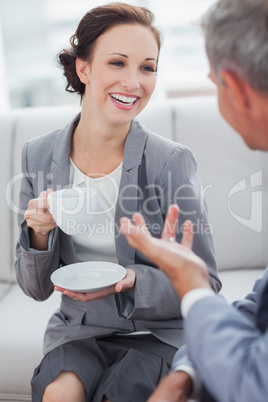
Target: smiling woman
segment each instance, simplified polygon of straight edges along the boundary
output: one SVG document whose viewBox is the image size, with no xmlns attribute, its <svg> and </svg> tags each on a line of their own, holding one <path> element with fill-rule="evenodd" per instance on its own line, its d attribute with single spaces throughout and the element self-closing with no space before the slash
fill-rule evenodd
<svg viewBox="0 0 268 402">
<path fill-rule="evenodd" d="M 158 49 L 156 62 L 158 61 L 158 57 L 161 45 L 161 38 L 160 31 L 154 25 L 154 17 L 152 13 L 145 8 L 141 8 L 132 6 L 127 6 L 123 9 L 122 5 L 117 6 L 113 4 L 109 4 L 104 7 L 97 7 L 85 14 L 78 26 L 76 32 L 70 39 L 71 48 L 67 50 L 63 50 L 59 55 L 59 64 L 63 66 L 65 75 L 67 79 L 66 91 L 76 92 L 83 96 L 85 88 L 76 75 L 75 63 L 77 58 L 90 62 L 93 57 L 97 39 L 111 28 L 125 24 L 132 25 L 137 24 L 150 30 L 154 38 Z M 115 65 L 120 66 L 122 62 L 114 60 Z M 121 51 L 117 56 L 126 57 Z M 144 42 L 138 43 L 139 48 Z M 127 12 L 132 9 L 131 15 Z M 125 39 L 122 36 L 120 40 Z"/>
<path fill-rule="evenodd" d="M 86 401 L 146 402 L 161 378 L 169 372 L 174 353 L 183 343 L 182 323 L 179 300 L 167 277 L 142 255 L 134 251 L 119 232 L 120 218 L 141 211 L 153 236 L 160 237 L 170 201 L 176 199 L 181 211 L 179 225 L 171 229 L 170 237 L 181 238 L 180 228 L 190 213 L 194 226 L 199 222 L 207 223 L 206 207 L 196 172 L 196 163 L 190 150 L 182 145 L 167 140 L 149 131 L 135 119 L 148 103 L 155 87 L 161 35 L 154 24 L 154 16 L 148 9 L 117 3 L 94 8 L 84 16 L 71 40 L 71 48 L 61 52 L 58 57 L 67 80 L 66 89 L 81 95 L 81 112 L 63 129 L 41 137 L 25 144 L 22 155 L 23 174 L 19 211 L 27 211 L 18 218 L 22 231 L 17 246 L 16 274 L 20 285 L 26 294 L 37 300 L 45 300 L 55 290 L 62 292 L 61 308 L 49 320 L 44 341 L 45 358 L 36 369 L 32 381 L 32 397 L 35 402 L 60 401 Z M 48 195 L 63 187 L 88 187 L 96 189 L 98 198 L 96 212 L 89 232 L 68 235 L 58 227 L 49 210 Z M 50 277 L 58 268 L 91 261 L 99 266 L 100 262 L 119 264 L 127 274 L 113 285 L 90 292 L 74 291 L 73 286 L 65 288 L 51 282 Z M 211 233 L 198 231 L 195 235 L 193 250 L 205 260 L 210 270 L 212 287 L 218 291 L 220 286 L 217 274 Z M 41 172 L 44 179 L 41 195 L 37 172 Z M 74 218 L 70 210 L 70 222 Z"/>
<path fill-rule="evenodd" d="M 154 90 L 156 81 L 156 71 L 159 49 L 153 34 L 148 28 L 139 24 L 121 24 L 111 28 L 100 36 L 97 40 L 93 50 L 94 54 L 93 60 L 89 55 L 89 61 L 78 58 L 76 60 L 76 71 L 80 80 L 85 86 L 83 103 L 85 107 L 87 118 L 92 120 L 93 115 L 97 125 L 102 125 L 106 123 L 110 125 L 117 124 L 123 124 L 122 129 L 126 132 L 129 128 L 130 122 L 147 104 Z M 101 120 L 97 123 L 97 116 Z M 123 113 L 128 110 L 130 113 Z M 139 49 L 138 54 L 136 49 Z"/>
</svg>

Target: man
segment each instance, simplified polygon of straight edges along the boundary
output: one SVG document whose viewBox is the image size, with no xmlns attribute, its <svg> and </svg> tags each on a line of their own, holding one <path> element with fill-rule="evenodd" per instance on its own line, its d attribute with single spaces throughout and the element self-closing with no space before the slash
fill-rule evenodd
<svg viewBox="0 0 268 402">
<path fill-rule="evenodd" d="M 262 279 L 256 282 L 252 293 L 243 300 L 231 306 L 220 296 L 215 294 L 210 288 L 207 268 L 204 262 L 191 251 L 193 238 L 191 222 L 187 221 L 184 226 L 184 233 L 181 245 L 174 241 L 175 233 L 171 229 L 178 216 L 178 209 L 173 205 L 170 209 L 161 239 L 152 238 L 140 214 L 134 215 L 132 222 L 126 218 L 122 219 L 121 230 L 126 236 L 129 243 L 157 264 L 170 278 L 181 300 L 182 314 L 185 320 L 186 351 L 178 351 L 173 362 L 173 372 L 162 381 L 150 399 L 150 402 L 185 402 L 196 387 L 197 371 L 204 386 L 202 401 L 260 402 L 268 400 L 268 383 L 267 379 L 268 359 L 268 269 Z M 219 108 L 222 115 L 239 133 L 250 148 L 268 151 L 268 0 L 219 0 L 203 19 L 207 53 L 211 70 L 209 76 L 217 86 Z"/>
</svg>

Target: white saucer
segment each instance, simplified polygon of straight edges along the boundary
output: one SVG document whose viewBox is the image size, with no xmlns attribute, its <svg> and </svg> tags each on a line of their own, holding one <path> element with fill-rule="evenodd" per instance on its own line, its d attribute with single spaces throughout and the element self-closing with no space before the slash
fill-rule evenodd
<svg viewBox="0 0 268 402">
<path fill-rule="evenodd" d="M 126 269 L 122 266 L 114 263 L 99 261 L 92 261 L 88 262 L 83 262 L 67 265 L 54 271 L 51 277 L 51 281 L 56 285 L 67 290 L 86 293 L 87 292 L 94 292 L 109 287 L 125 277 L 126 273 Z"/>
</svg>

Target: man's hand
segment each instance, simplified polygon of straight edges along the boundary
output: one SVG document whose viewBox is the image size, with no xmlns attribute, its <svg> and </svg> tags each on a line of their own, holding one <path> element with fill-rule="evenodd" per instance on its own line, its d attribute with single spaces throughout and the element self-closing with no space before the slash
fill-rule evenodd
<svg viewBox="0 0 268 402">
<path fill-rule="evenodd" d="M 148 402 L 186 402 L 188 398 L 192 391 L 192 382 L 190 376 L 186 373 L 182 371 L 178 371 L 170 374 L 164 378 L 163 378 L 154 392 L 149 399 Z"/>
<path fill-rule="evenodd" d="M 126 237 L 129 244 L 133 247 L 141 252 L 159 266 L 159 268 L 167 274 L 171 280 L 174 287 L 181 299 L 188 291 L 196 288 L 210 288 L 208 271 L 205 262 L 194 253 L 191 248 L 193 243 L 193 229 L 191 221 L 185 221 L 183 229 L 183 235 L 181 245 L 175 241 L 176 233 L 176 229 L 178 218 L 179 210 L 177 205 L 171 205 L 168 212 L 162 234 L 162 240 L 152 237 L 141 214 L 136 214 L 132 217 L 132 221 L 125 217 L 121 219 L 121 231 Z"/>
</svg>

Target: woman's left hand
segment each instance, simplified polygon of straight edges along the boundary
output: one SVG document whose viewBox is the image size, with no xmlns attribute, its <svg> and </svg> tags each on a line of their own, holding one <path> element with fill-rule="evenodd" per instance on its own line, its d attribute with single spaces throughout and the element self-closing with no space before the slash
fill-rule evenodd
<svg viewBox="0 0 268 402">
<path fill-rule="evenodd" d="M 125 291 L 135 291 L 135 284 L 136 274 L 132 269 L 128 268 L 126 270 L 126 276 L 121 280 L 114 285 L 104 289 L 96 292 L 92 292 L 84 293 L 67 290 L 56 285 L 54 285 L 54 290 L 59 291 L 75 300 L 79 301 L 86 302 L 94 300 L 101 300 L 109 296 L 117 293 L 121 293 Z"/>
</svg>

